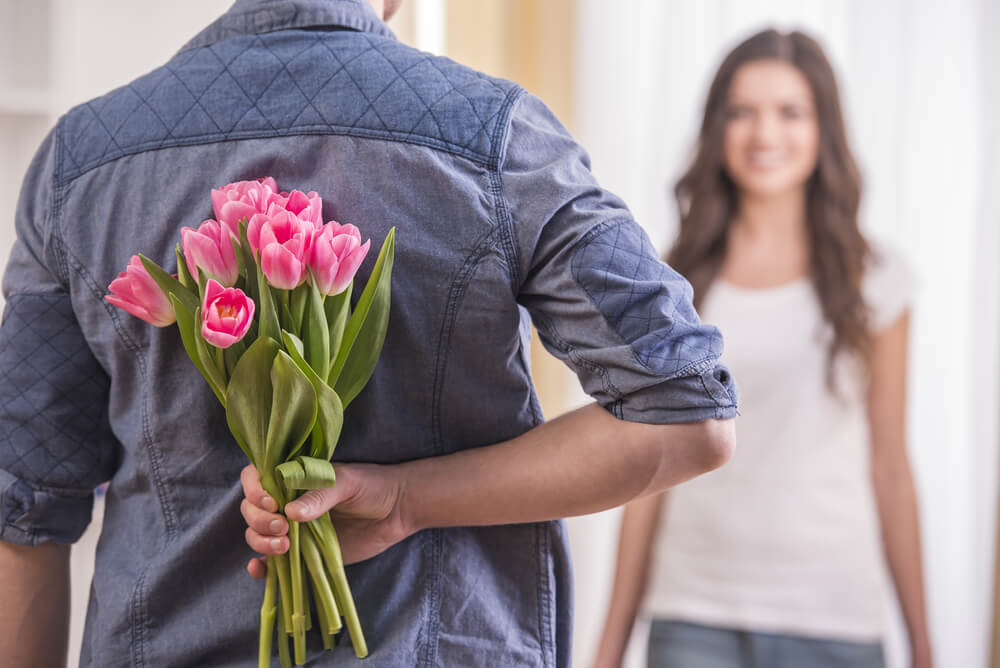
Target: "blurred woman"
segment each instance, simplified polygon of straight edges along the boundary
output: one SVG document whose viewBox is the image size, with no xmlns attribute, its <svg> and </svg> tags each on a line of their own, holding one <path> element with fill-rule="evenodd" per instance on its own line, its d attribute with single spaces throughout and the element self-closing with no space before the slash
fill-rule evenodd
<svg viewBox="0 0 1000 668">
<path fill-rule="evenodd" d="M 932 666 L 926 620 L 917 507 L 904 436 L 909 310 L 913 281 L 901 257 L 889 248 L 872 246 L 859 230 L 860 175 L 848 145 L 834 73 L 817 42 L 805 35 L 767 30 L 744 41 L 723 60 L 709 91 L 695 158 L 675 189 L 681 217 L 680 235 L 667 260 L 692 283 L 703 320 L 719 327 L 728 341 L 725 358 L 740 384 L 741 406 L 736 453 L 726 467 L 658 496 L 638 500 L 625 507 L 614 587 L 595 667 L 619 667 L 639 608 L 652 619 L 647 657 L 650 668 L 803 668 L 883 666 L 882 563 L 887 563 L 908 629 L 912 667 Z"/>
</svg>

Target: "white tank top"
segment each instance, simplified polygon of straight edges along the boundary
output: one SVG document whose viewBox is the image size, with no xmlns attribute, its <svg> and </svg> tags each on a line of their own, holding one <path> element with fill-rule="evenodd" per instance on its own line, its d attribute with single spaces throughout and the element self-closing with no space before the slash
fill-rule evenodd
<svg viewBox="0 0 1000 668">
<path fill-rule="evenodd" d="M 725 466 L 668 492 L 652 558 L 652 572 L 643 610 L 650 616 L 732 628 L 859 641 L 879 640 L 883 632 L 883 560 L 877 514 L 870 477 L 870 446 L 864 384 L 856 366 L 842 358 L 837 366 L 838 394 L 832 397 L 826 385 L 827 343 L 831 335 L 810 282 L 806 278 L 771 289 L 744 289 L 718 279 L 700 309 L 703 321 L 718 326 L 726 340 L 723 358 L 733 372 L 741 396 L 735 454 Z M 864 278 L 863 288 L 876 333 L 894 323 L 910 304 L 914 283 L 910 270 L 899 254 L 878 246 L 875 263 Z"/>
</svg>

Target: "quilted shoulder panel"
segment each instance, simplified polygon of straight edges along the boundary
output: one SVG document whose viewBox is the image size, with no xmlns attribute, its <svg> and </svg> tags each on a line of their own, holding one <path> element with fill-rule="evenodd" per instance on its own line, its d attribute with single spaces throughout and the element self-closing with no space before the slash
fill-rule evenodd
<svg viewBox="0 0 1000 668">
<path fill-rule="evenodd" d="M 446 59 L 415 50 L 392 39 L 351 31 L 286 30 L 260 35 L 243 35 L 179 54 L 166 65 L 109 94 L 74 108 L 59 122 L 62 145 L 57 181 L 64 182 L 102 164 L 128 154 L 172 146 L 243 138 L 310 133 L 335 133 L 382 138 L 427 145 L 491 165 L 496 162 L 507 112 L 520 90 L 513 82 L 492 78 Z"/>
</svg>

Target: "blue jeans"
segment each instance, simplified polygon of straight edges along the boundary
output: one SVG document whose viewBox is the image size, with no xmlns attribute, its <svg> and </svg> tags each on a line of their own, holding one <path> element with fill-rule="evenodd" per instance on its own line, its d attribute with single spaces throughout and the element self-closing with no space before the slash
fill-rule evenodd
<svg viewBox="0 0 1000 668">
<path fill-rule="evenodd" d="M 885 664 L 881 643 L 858 643 L 807 637 L 718 628 L 674 621 L 654 620 L 650 628 L 647 668 L 884 668 Z"/>
</svg>

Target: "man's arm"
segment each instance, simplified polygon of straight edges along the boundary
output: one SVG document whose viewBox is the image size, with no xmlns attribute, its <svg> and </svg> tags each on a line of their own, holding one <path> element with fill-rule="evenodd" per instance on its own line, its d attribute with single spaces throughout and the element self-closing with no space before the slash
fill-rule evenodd
<svg viewBox="0 0 1000 668">
<path fill-rule="evenodd" d="M 733 440 L 733 421 L 708 420 L 704 422 L 672 425 L 653 425 L 617 420 L 596 403 L 539 426 L 510 441 L 488 448 L 466 450 L 449 456 L 414 461 L 403 465 L 405 485 L 403 501 L 406 525 L 414 530 L 435 527 L 542 521 L 597 512 L 667 488 L 724 464 L 730 456 Z"/>
<path fill-rule="evenodd" d="M 67 658 L 69 612 L 69 564 L 70 546 L 57 543 L 45 543 L 31 547 L 0 541 L 0 590 L 4 595 L 4 603 L 0 610 L 0 652 L 4 665 L 48 667 L 65 666 Z"/>
<path fill-rule="evenodd" d="M 507 442 L 395 465 L 336 464 L 337 483 L 333 488 L 309 491 L 284 509 L 290 519 L 307 522 L 332 509 L 347 563 L 361 561 L 379 553 L 413 533 L 426 528 L 502 524 L 541 521 L 601 511 L 665 489 L 722 465 L 730 456 L 734 441 L 733 420 L 717 420 L 675 425 L 653 425 L 620 421 L 597 405 L 590 405 L 537 427 Z M 242 509 L 248 524 L 247 541 L 254 550 L 267 555 L 288 550 L 287 523 L 260 487 L 256 472 L 249 466 L 242 475 L 246 499 Z M 259 564 L 251 562 L 251 574 L 263 574 Z"/>
</svg>

